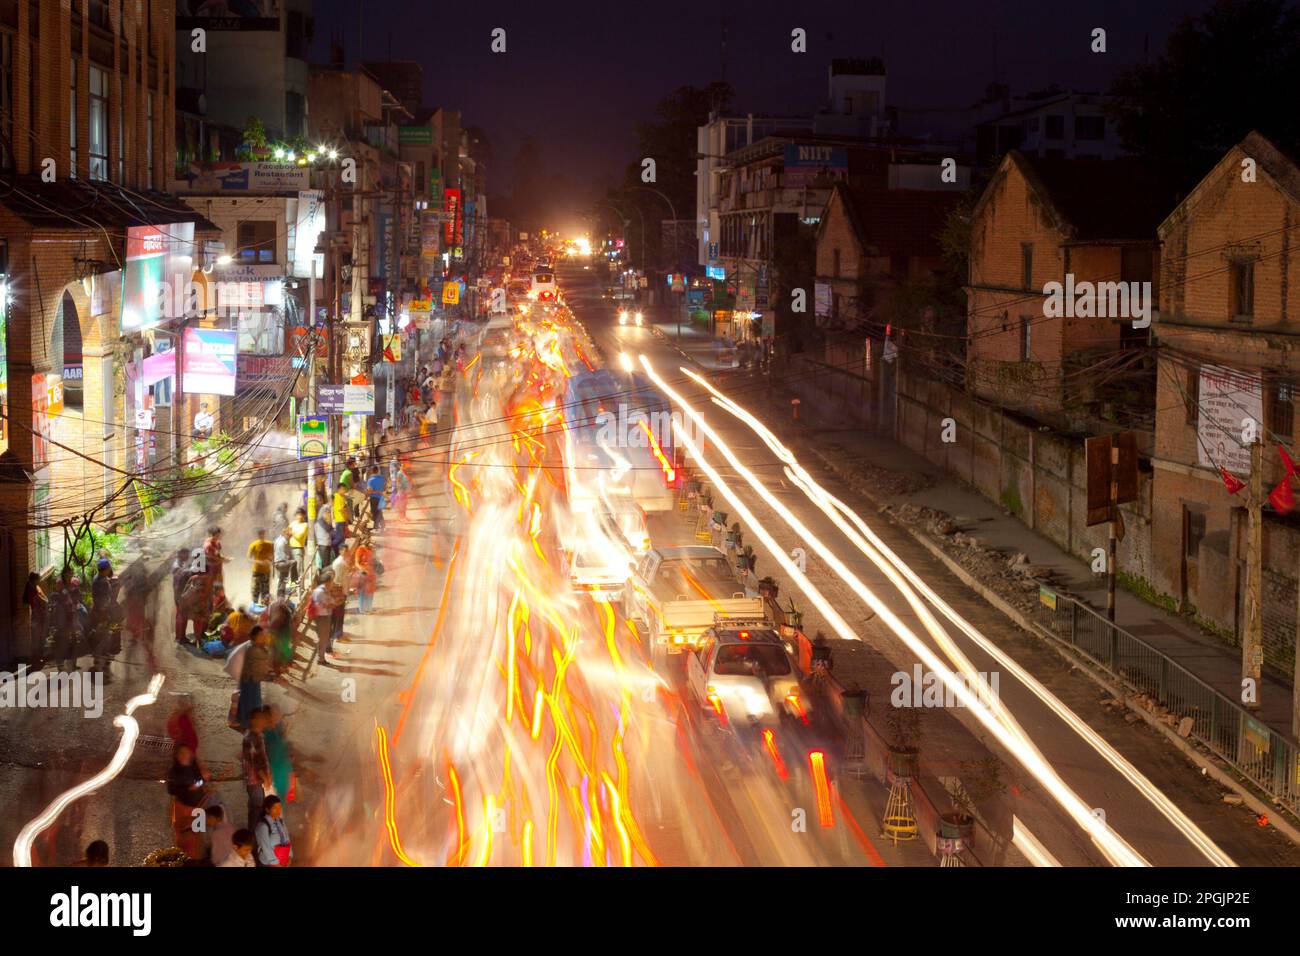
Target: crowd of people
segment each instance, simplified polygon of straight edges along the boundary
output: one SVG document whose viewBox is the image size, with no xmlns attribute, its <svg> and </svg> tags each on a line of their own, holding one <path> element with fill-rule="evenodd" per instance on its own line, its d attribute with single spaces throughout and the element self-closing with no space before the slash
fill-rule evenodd
<svg viewBox="0 0 1300 956">
<path fill-rule="evenodd" d="M 369 614 L 385 570 L 372 536 L 384 532 L 391 514 L 405 522 L 414 489 L 409 460 L 413 452 L 436 441 L 440 384 L 447 367 L 464 367 L 465 348 L 443 339 L 432 360 L 402 385 L 404 400 L 400 428 L 384 421 L 378 441 L 361 457 L 350 455 L 332 487 L 323 473 L 300 484 L 300 501 L 281 503 L 248 542 L 245 554 L 249 562 L 247 599 L 232 604 L 225 568 L 231 561 L 223 528 L 212 525 L 199 548 L 178 547 L 170 566 L 175 646 L 223 660 L 234 683 L 227 724 L 242 735 L 240 767 L 247 798 L 245 826 L 237 829 L 232 810 L 222 804 L 202 759 L 191 697 L 180 694 L 166 724 L 173 758 L 165 780 L 174 844 L 190 862 L 233 867 L 290 865 L 294 852 L 282 809 L 298 795 L 285 715 L 263 699 L 264 684 L 282 682 L 294 662 L 300 621 L 316 635 L 315 661 L 338 666 L 348 651 L 340 645 L 351 596 L 357 614 Z M 84 651 L 108 680 L 107 663 L 122 650 L 122 633 L 140 642 L 152 673 L 157 666 L 153 637 L 158 598 L 144 571 L 134 568 L 120 581 L 106 552 L 96 558 L 94 579 L 84 582 L 66 566 L 47 595 L 38 574 L 31 575 L 23 598 L 31 610 L 31 649 L 21 662 L 34 667 L 50 662 L 70 670 Z M 95 841 L 79 866 L 107 865 L 108 845 Z M 264 514 L 265 491 L 259 488 L 256 510 Z"/>
</svg>

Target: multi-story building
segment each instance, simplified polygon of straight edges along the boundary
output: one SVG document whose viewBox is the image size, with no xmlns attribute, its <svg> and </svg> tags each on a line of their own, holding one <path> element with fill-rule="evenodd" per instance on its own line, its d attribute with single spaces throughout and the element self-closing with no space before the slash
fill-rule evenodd
<svg viewBox="0 0 1300 956">
<path fill-rule="evenodd" d="M 167 461 L 172 440 L 166 419 L 155 429 L 155 409 L 169 398 L 164 390 L 144 391 L 137 375 L 146 356 L 170 346 L 166 332 L 171 314 L 139 299 L 147 277 L 175 274 L 191 280 L 195 249 L 209 224 L 166 192 L 174 148 L 175 24 L 170 4 L 0 2 L 0 116 L 5 146 L 0 156 L 7 184 L 0 192 L 0 271 L 4 294 L 0 299 L 0 399 L 5 427 L 0 446 L 0 663 L 7 659 L 6 642 L 20 625 L 18 596 L 29 570 L 48 573 L 65 560 L 61 524 L 91 513 L 97 522 L 133 511 L 133 495 L 117 495 L 125 472 Z"/>
<path fill-rule="evenodd" d="M 1251 470 L 1251 433 L 1261 441 L 1261 483 L 1265 495 L 1285 478 L 1281 448 L 1296 458 L 1296 391 L 1300 384 L 1300 258 L 1293 253 L 1295 224 L 1300 221 L 1300 166 L 1258 133 L 1251 133 L 1219 162 L 1158 227 L 1162 245 L 1159 317 L 1154 327 L 1159 357 L 1154 467 L 1154 587 L 1228 634 L 1242 634 L 1247 586 L 1247 489 L 1230 494 L 1220 469 L 1248 484 Z M 1295 651 L 1296 573 L 1300 542 L 1296 519 L 1266 499 L 1262 507 L 1262 628 L 1264 660 L 1290 672 Z"/>
<path fill-rule="evenodd" d="M 970 234 L 966 383 L 968 390 L 988 400 L 1054 421 L 1067 431 L 1080 427 L 1069 422 L 1114 412 L 1141 418 L 1150 408 L 1147 344 L 1155 305 L 1159 255 L 1155 229 L 1167 207 L 1149 173 L 1135 163 L 1033 158 L 1014 151 L 1007 153 L 973 209 Z M 1100 381 L 1113 385 L 1136 380 L 1142 387 L 1108 411 Z"/>
<path fill-rule="evenodd" d="M 996 164 L 1007 151 L 1017 149 L 1024 155 L 1042 158 L 1087 159 L 1117 159 L 1123 152 L 1114 118 L 1106 114 L 1104 97 L 1097 93 L 1062 90 L 1056 87 L 1015 97 L 1006 87 L 996 87 L 989 98 L 972 108 L 976 118 L 974 126 L 976 162 L 982 166 Z"/>
</svg>

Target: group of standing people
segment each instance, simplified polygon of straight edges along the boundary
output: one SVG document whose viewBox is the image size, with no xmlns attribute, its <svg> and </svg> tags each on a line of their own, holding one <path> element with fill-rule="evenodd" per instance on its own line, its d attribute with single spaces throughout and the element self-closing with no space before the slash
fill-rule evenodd
<svg viewBox="0 0 1300 956">
<path fill-rule="evenodd" d="M 48 595 L 37 572 L 29 573 L 22 599 L 28 610 L 30 625 L 27 631 L 27 646 L 17 648 L 16 664 L 38 669 L 49 663 L 66 671 L 76 670 L 79 658 L 88 652 L 92 658 L 92 670 L 102 674 L 106 684 L 113 679 L 107 665 L 121 651 L 123 626 L 142 646 L 152 666 L 153 661 L 152 622 L 149 618 L 150 590 L 142 569 L 134 570 L 126 584 L 128 604 L 124 606 L 119 595 L 125 584 L 115 575 L 111 559 L 106 552 L 101 552 L 95 562 L 95 573 L 90 584 L 88 601 L 85 587 L 70 565 L 65 564 Z"/>
</svg>

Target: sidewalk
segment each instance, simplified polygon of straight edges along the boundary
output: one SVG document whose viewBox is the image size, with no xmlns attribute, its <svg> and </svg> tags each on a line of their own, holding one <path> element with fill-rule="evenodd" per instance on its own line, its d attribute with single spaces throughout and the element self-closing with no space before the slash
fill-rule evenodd
<svg viewBox="0 0 1300 956">
<path fill-rule="evenodd" d="M 942 511 L 951 516 L 957 531 L 976 537 L 981 545 L 1008 555 L 1023 553 L 1029 566 L 1050 570 L 1054 588 L 1074 595 L 1104 615 L 1106 604 L 1106 576 L 1094 574 L 1088 564 L 1064 551 L 978 493 L 953 478 L 941 468 L 889 438 L 873 435 L 858 427 L 845 428 L 809 401 L 802 405 L 800 435 L 836 447 L 836 459 L 895 474 L 900 480 L 883 482 L 887 486 L 871 496 L 882 506 L 910 505 Z M 1149 644 L 1229 699 L 1240 699 L 1241 652 L 1204 633 L 1182 617 L 1153 606 L 1120 586 L 1116 591 L 1116 625 Z M 1290 736 L 1292 705 L 1290 684 L 1266 673 L 1260 682 L 1260 708 L 1253 716 L 1281 734 Z M 779 383 L 774 390 L 785 404 L 792 393 Z"/>
</svg>

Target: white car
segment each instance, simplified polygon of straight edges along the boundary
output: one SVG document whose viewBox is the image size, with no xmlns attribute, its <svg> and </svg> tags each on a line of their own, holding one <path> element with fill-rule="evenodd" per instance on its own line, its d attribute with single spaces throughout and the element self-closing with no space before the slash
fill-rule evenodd
<svg viewBox="0 0 1300 956">
<path fill-rule="evenodd" d="M 555 303 L 558 298 L 558 288 L 553 271 L 539 271 L 534 273 L 529 294 L 530 298 L 542 302 Z"/>
<path fill-rule="evenodd" d="M 789 647 L 768 621 L 729 620 L 718 614 L 714 626 L 704 632 L 699 646 L 690 653 L 687 663 L 687 683 L 698 704 L 708 713 L 712 713 L 722 725 L 774 726 L 787 717 L 807 723 L 808 708 L 801 694 L 800 677 Z"/>
</svg>

